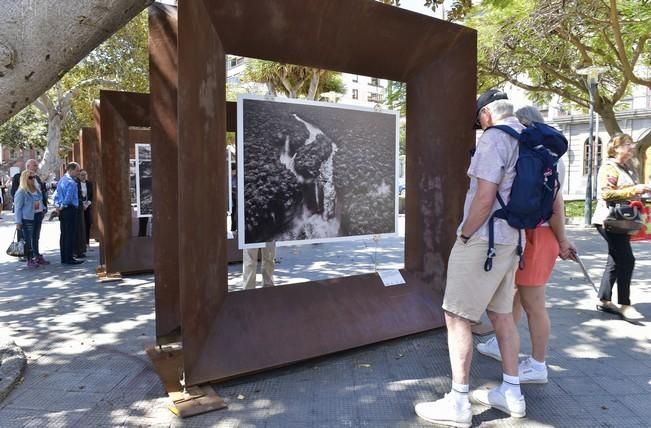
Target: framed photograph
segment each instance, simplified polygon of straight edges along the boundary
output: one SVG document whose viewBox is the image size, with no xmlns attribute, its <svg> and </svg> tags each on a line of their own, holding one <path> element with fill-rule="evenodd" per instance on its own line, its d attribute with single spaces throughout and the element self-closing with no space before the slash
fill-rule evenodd
<svg viewBox="0 0 651 428">
<path fill-rule="evenodd" d="M 136 160 L 136 195 L 137 213 L 138 217 L 152 217 L 153 212 L 152 197 L 152 173 L 151 148 L 151 144 L 135 144 Z"/>
<path fill-rule="evenodd" d="M 291 245 L 357 239 L 378 235 L 396 235 L 398 228 L 397 180 L 399 127 L 399 112 L 339 104 L 282 98 L 273 98 L 241 94 L 238 98 L 237 160 L 239 248 L 261 248 L 268 242 L 274 242 L 278 245 Z"/>
<path fill-rule="evenodd" d="M 233 153 L 234 149 L 230 146 L 227 146 L 226 152 L 227 152 L 226 160 L 227 164 L 228 180 L 228 207 L 227 209 L 229 213 L 233 214 L 233 191 L 235 183 L 234 177 L 231 173 L 231 169 L 234 159 Z"/>
<path fill-rule="evenodd" d="M 137 195 L 136 176 L 136 159 L 129 159 L 129 179 L 130 199 L 130 203 L 132 207 L 137 207 L 137 198 L 136 193 Z"/>
</svg>

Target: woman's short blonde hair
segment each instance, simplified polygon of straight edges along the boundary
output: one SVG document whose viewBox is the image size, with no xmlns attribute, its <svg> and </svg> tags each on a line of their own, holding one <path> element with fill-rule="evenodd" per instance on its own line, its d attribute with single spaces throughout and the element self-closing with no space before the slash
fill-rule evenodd
<svg viewBox="0 0 651 428">
<path fill-rule="evenodd" d="M 32 185 L 30 188 L 28 177 L 29 177 L 31 172 L 27 169 L 22 172 L 20 177 L 19 188 L 24 190 L 27 191 L 32 192 L 36 190 L 36 186 L 32 183 Z"/>
<path fill-rule="evenodd" d="M 616 157 L 617 153 L 616 149 L 624 144 L 628 141 L 633 142 L 633 140 L 631 136 L 627 134 L 623 133 L 614 134 L 608 143 L 607 148 L 607 154 L 610 159 Z"/>
</svg>

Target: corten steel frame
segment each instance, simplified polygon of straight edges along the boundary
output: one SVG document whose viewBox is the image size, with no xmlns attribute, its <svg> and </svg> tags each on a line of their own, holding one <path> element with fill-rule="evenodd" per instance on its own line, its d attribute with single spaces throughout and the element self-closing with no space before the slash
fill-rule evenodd
<svg viewBox="0 0 651 428">
<path fill-rule="evenodd" d="M 179 271 L 184 374 L 188 385 L 223 379 L 442 326 L 444 322 L 441 306 L 448 257 L 462 213 L 469 150 L 474 144 L 474 99 L 476 91 L 476 31 L 369 0 L 277 0 L 269 3 L 256 0 L 198 0 L 179 3 L 179 84 L 178 95 L 179 177 L 188 177 L 201 170 L 203 178 L 179 193 Z M 384 287 L 377 273 L 270 288 L 228 293 L 226 256 L 225 217 L 204 214 L 226 211 L 227 197 L 222 181 L 226 162 L 213 162 L 224 153 L 226 124 L 225 97 L 225 53 L 272 60 L 407 82 L 407 165 L 407 181 L 406 224 L 404 286 Z"/>
<path fill-rule="evenodd" d="M 73 144 L 72 151 L 72 160 L 77 163 L 81 165 L 82 164 L 81 153 L 81 148 L 79 142 Z"/>
<path fill-rule="evenodd" d="M 157 343 L 162 344 L 177 340 L 181 330 L 179 272 L 178 202 L 176 198 L 179 189 L 178 174 L 177 112 L 178 68 L 177 32 L 178 28 L 177 10 L 175 6 L 154 3 L 149 9 L 149 40 L 151 139 L 156 142 L 156 150 L 152 149 L 152 161 L 155 166 L 154 172 L 153 191 L 155 195 L 164 194 L 175 195 L 174 199 L 155 197 L 153 202 L 157 220 L 153 223 L 154 249 L 156 329 Z M 227 241 L 227 258 L 229 262 L 242 261 L 242 252 L 237 247 L 237 239 Z M 237 131 L 236 110 L 236 103 L 227 103 L 227 131 L 233 132 Z M 188 184 L 188 180 L 183 180 L 184 190 Z M 165 174 L 156 174 L 157 170 L 165 171 Z"/>
<path fill-rule="evenodd" d="M 153 203 L 156 220 L 153 224 L 153 234 L 155 246 L 154 258 L 156 330 L 157 341 L 159 344 L 174 340 L 180 333 L 179 281 L 178 264 L 179 257 L 178 238 L 178 201 L 176 197 L 178 190 L 177 95 L 177 18 L 176 7 L 155 3 L 149 9 L 149 62 L 151 129 L 151 139 L 156 142 L 157 150 L 152 150 L 152 162 L 158 170 L 165 171 L 165 174 L 157 174 L 152 182 L 152 192 L 157 195 L 167 193 L 175 198 L 154 198 Z"/>
<path fill-rule="evenodd" d="M 86 170 L 90 181 L 95 186 L 99 176 L 98 172 L 100 161 L 100 154 L 96 128 L 85 127 L 80 130 L 79 140 L 80 150 L 80 156 L 82 168 Z M 92 219 L 91 236 L 89 237 L 99 241 L 98 226 L 98 211 L 94 201 L 91 210 Z"/>
<path fill-rule="evenodd" d="M 101 172 L 96 181 L 96 204 L 101 218 L 98 222 L 102 251 L 102 262 L 106 267 L 106 272 L 113 273 L 117 272 L 122 273 L 150 272 L 153 267 L 153 243 L 151 237 L 133 237 L 130 197 L 129 192 L 129 160 L 134 142 L 130 127 L 148 127 L 150 122 L 149 113 L 149 94 L 144 94 L 101 90 L 100 95 L 99 115 L 96 114 L 96 127 L 99 135 L 100 167 Z"/>
</svg>

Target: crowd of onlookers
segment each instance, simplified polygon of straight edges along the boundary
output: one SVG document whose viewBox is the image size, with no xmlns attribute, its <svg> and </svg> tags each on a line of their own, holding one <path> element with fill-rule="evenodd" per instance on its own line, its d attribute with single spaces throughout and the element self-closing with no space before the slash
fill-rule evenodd
<svg viewBox="0 0 651 428">
<path fill-rule="evenodd" d="M 15 213 L 16 240 L 24 242 L 24 255 L 18 259 L 31 270 L 50 263 L 41 253 L 39 244 L 41 229 L 46 213 L 50 211 L 50 220 L 58 217 L 61 229 L 60 246 L 62 264 L 81 264 L 86 256 L 92 223 L 92 204 L 94 197 L 93 185 L 88 179 L 87 172 L 73 161 L 66 166 L 66 173 L 56 182 L 47 183 L 39 174 L 39 163 L 33 158 L 23 164 L 19 163 L 16 166 L 23 171 L 15 172 L 12 177 L 4 177 L 1 181 L 0 208 L 11 210 Z"/>
</svg>

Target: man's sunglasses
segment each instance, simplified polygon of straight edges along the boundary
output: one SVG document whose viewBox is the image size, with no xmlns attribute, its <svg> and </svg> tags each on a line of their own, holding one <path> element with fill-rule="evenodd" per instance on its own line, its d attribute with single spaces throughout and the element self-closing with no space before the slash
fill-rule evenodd
<svg viewBox="0 0 651 428">
<path fill-rule="evenodd" d="M 30 180 L 35 178 L 35 176 L 29 176 L 28 179 Z"/>
</svg>

